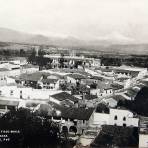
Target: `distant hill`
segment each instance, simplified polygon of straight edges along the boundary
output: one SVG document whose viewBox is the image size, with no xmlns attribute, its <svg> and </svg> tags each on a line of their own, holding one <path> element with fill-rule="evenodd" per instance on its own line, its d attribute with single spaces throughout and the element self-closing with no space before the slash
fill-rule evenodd
<svg viewBox="0 0 148 148">
<path fill-rule="evenodd" d="M 21 32 L 5 28 L 0 28 L 0 41 L 3 42 L 16 42 L 21 43 L 19 42 L 24 42 L 28 39 L 34 36 L 30 35 L 32 34 L 28 34 Z"/>
<path fill-rule="evenodd" d="M 38 34 L 29 34 L 22 32 L 17 31 L 5 28 L 0 28 L 0 41 L 3 42 L 11 42 L 24 43 L 41 44 L 53 45 L 64 46 L 69 46 L 76 47 L 90 45 L 104 45 L 104 41 L 94 41 L 96 40 L 91 41 L 81 40 L 74 37 L 69 36 L 64 38 L 56 37 L 50 37 Z"/>
<path fill-rule="evenodd" d="M 94 50 L 108 53 L 112 53 L 119 54 L 117 53 L 130 54 L 148 54 L 148 44 L 133 44 L 132 39 L 129 38 L 122 35 L 118 33 L 114 33 L 109 35 L 105 37 L 98 37 L 98 39 L 90 40 L 83 40 L 75 37 L 69 36 L 64 38 L 58 37 L 50 37 L 38 34 L 31 34 L 18 31 L 10 29 L 4 28 L 0 28 L 0 42 L 6 42 L 21 43 L 26 44 L 24 43 L 31 44 L 37 44 L 41 45 L 41 44 L 58 46 L 62 47 L 66 47 L 80 49 L 82 48 L 88 50 L 88 51 L 94 49 Z"/>
</svg>

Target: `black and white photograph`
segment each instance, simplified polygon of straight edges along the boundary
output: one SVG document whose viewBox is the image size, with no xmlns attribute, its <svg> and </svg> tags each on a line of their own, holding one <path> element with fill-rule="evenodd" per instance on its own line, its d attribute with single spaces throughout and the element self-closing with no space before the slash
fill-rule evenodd
<svg viewBox="0 0 148 148">
<path fill-rule="evenodd" d="M 0 0 L 0 148 L 148 148 L 148 0 Z"/>
</svg>

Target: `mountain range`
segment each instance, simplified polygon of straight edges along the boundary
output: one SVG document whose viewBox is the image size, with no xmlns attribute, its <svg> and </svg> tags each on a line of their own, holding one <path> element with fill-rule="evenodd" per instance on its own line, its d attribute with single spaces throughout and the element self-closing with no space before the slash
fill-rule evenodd
<svg viewBox="0 0 148 148">
<path fill-rule="evenodd" d="M 118 43 L 118 44 L 122 44 L 131 43 L 133 40 L 116 32 L 113 32 L 113 33 L 106 36 L 95 38 L 97 39 L 86 40 L 77 38 L 77 37 L 70 36 L 64 37 L 49 37 L 44 35 L 36 34 L 31 34 L 18 31 L 6 28 L 0 28 L 0 41 L 3 42 L 12 42 L 25 43 L 40 44 L 57 45 L 77 46 L 92 45 L 108 45 Z"/>
<path fill-rule="evenodd" d="M 0 42 L 7 42 L 20 43 L 33 44 L 37 44 L 41 45 L 41 44 L 58 46 L 63 47 L 71 47 L 82 48 L 86 48 L 87 50 L 92 49 L 109 52 L 122 53 L 142 54 L 148 54 L 148 44 L 135 44 L 134 40 L 121 34 L 117 32 L 113 32 L 113 33 L 106 36 L 95 38 L 97 39 L 86 40 L 80 39 L 76 37 L 71 36 L 63 37 L 54 37 L 37 34 L 26 33 L 10 29 L 6 28 L 0 28 Z"/>
</svg>

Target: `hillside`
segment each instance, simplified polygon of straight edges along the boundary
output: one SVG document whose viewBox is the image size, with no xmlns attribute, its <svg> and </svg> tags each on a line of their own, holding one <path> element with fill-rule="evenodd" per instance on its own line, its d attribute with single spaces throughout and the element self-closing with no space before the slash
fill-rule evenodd
<svg viewBox="0 0 148 148">
<path fill-rule="evenodd" d="M 109 35 L 107 39 L 107 37 L 103 39 L 85 40 L 81 40 L 81 39 L 70 36 L 64 38 L 56 37 L 50 37 L 42 35 L 37 34 L 30 34 L 14 30 L 5 28 L 0 28 L 0 47 L 4 47 L 6 46 L 11 49 L 12 45 L 12 43 L 9 47 L 9 44 L 6 42 L 16 43 L 14 47 L 14 43 L 13 45 L 13 49 L 16 45 L 16 49 L 18 48 L 19 49 L 21 45 L 17 45 L 19 44 L 17 43 L 25 44 L 35 44 L 42 45 L 40 44 L 48 45 L 52 45 L 61 47 L 65 47 L 77 49 L 81 50 L 81 49 L 89 51 L 96 50 L 97 52 L 108 53 L 113 54 L 111 53 L 118 54 L 135 54 L 139 55 L 144 54 L 142 55 L 148 54 L 148 44 L 134 44 L 130 42 L 128 42 L 127 38 L 122 36 L 118 34 L 113 36 Z"/>
</svg>

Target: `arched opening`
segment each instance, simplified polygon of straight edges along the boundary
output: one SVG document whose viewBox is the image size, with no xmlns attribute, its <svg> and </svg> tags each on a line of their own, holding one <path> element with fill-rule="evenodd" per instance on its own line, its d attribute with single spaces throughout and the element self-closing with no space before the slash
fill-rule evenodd
<svg viewBox="0 0 148 148">
<path fill-rule="evenodd" d="M 76 134 L 77 132 L 77 128 L 75 126 L 71 126 L 69 129 L 69 132 L 72 132 Z"/>
<path fill-rule="evenodd" d="M 126 127 L 126 124 L 124 122 L 123 127 Z"/>
<path fill-rule="evenodd" d="M 114 120 L 117 120 L 117 114 L 114 118 Z"/>
<path fill-rule="evenodd" d="M 61 136 L 67 140 L 68 136 L 68 127 L 66 126 L 64 126 L 62 127 Z"/>
<path fill-rule="evenodd" d="M 126 117 L 123 117 L 123 121 L 126 121 Z"/>
<path fill-rule="evenodd" d="M 68 127 L 67 126 L 63 126 L 62 128 L 62 132 L 67 133 L 68 133 Z"/>
</svg>

